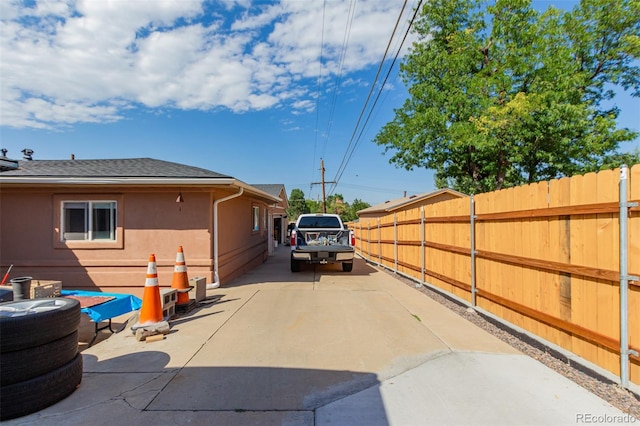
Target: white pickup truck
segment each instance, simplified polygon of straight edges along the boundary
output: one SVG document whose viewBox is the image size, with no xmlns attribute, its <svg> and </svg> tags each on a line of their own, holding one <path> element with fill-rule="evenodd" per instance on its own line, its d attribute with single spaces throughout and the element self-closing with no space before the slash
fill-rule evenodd
<svg viewBox="0 0 640 426">
<path fill-rule="evenodd" d="M 355 235 L 343 223 L 338 214 L 304 214 L 299 216 L 294 227 L 291 232 L 290 242 L 291 252 L 291 272 L 300 272 L 301 263 L 318 263 L 322 264 L 333 263 L 341 263 L 343 272 L 352 272 L 354 255 Z"/>
</svg>

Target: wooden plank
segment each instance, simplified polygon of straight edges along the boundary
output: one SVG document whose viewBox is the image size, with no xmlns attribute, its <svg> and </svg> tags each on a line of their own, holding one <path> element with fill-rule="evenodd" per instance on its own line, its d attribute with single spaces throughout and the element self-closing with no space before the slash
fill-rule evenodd
<svg viewBox="0 0 640 426">
<path fill-rule="evenodd" d="M 547 273 L 537 269 L 522 268 L 528 273 L 530 278 L 525 284 L 525 294 L 528 301 L 528 305 L 537 310 L 542 310 L 542 303 L 548 304 L 549 292 L 547 278 Z M 528 222 L 529 226 L 527 237 L 528 252 L 531 256 L 544 259 L 548 252 L 548 227 L 547 223 L 550 218 L 531 218 Z M 542 182 L 529 185 L 528 208 L 540 209 L 544 209 L 548 207 L 548 182 Z M 532 331 L 537 334 L 547 338 L 549 327 L 537 321 L 532 321 L 533 325 Z M 527 254 L 526 249 L 523 254 Z"/>
<path fill-rule="evenodd" d="M 584 341 L 594 342 L 608 348 L 612 351 L 619 351 L 619 341 L 595 332 L 591 328 L 584 327 L 565 321 L 542 312 L 537 311 L 521 304 L 519 304 L 502 297 L 484 292 L 479 292 L 481 297 L 486 298 L 503 305 L 514 311 L 530 317 L 535 318 L 551 326 L 563 329 L 568 331 L 575 336 L 574 338 Z"/>
<path fill-rule="evenodd" d="M 493 221 L 482 222 L 476 220 L 476 225 L 482 231 L 477 235 L 476 242 L 476 247 L 478 251 L 496 252 L 497 246 L 495 235 L 500 235 L 501 230 L 499 229 L 500 223 Z M 493 294 L 497 294 L 500 290 L 501 285 L 496 278 L 499 276 L 499 265 L 491 259 L 485 258 L 486 259 L 479 258 L 483 270 L 483 274 L 476 277 L 481 282 L 477 289 L 483 289 Z M 476 217 L 485 214 L 490 214 L 496 212 L 496 207 L 494 203 L 495 193 L 486 193 L 484 194 L 479 194 L 475 197 L 476 213 Z M 500 316 L 503 308 L 489 299 L 479 298 L 478 305 L 488 311 Z"/>
<path fill-rule="evenodd" d="M 549 259 L 561 264 L 571 265 L 570 249 L 571 245 L 570 236 L 570 216 L 566 215 L 555 218 L 550 218 L 549 225 Z M 551 275 L 552 295 L 549 296 L 551 300 L 556 301 L 556 316 L 565 321 L 571 322 L 571 275 L 567 272 L 559 271 Z M 570 203 L 570 181 L 568 177 L 556 180 L 549 181 L 549 208 L 564 207 Z M 553 330 L 549 334 L 551 341 L 568 350 L 572 350 L 572 340 L 569 334 L 558 329 L 554 336 Z"/>
<path fill-rule="evenodd" d="M 519 265 L 551 271 L 561 272 L 581 277 L 614 281 L 619 281 L 619 272 L 604 270 L 586 266 L 574 265 L 536 259 L 527 258 L 520 256 L 499 253 L 487 252 L 483 250 L 477 250 L 477 256 L 515 265 Z"/>
<path fill-rule="evenodd" d="M 523 218 L 546 217 L 565 215 L 591 215 L 601 213 L 616 213 L 619 208 L 618 202 L 610 202 L 608 203 L 588 203 L 575 205 L 568 207 L 560 207 L 541 209 L 529 209 L 517 211 L 509 211 L 493 213 L 487 213 L 478 215 L 477 220 L 481 221 L 492 220 L 490 221 L 519 219 Z"/>
<path fill-rule="evenodd" d="M 578 301 L 574 305 L 573 321 L 580 326 L 594 331 L 597 326 L 596 314 L 597 310 L 596 281 L 592 279 L 575 278 L 572 283 L 573 294 L 572 299 Z M 580 218 L 572 218 L 572 261 L 580 265 L 593 264 L 597 253 L 593 247 L 596 231 L 595 215 L 586 215 Z M 583 176 L 572 177 L 572 181 L 576 181 L 575 192 L 573 186 L 571 192 L 572 204 L 584 204 L 593 202 L 596 185 L 596 173 L 590 173 Z M 577 354 L 597 364 L 597 350 L 590 344 L 580 339 L 574 339 L 573 344 Z"/>
<path fill-rule="evenodd" d="M 596 267 L 603 269 L 614 269 L 619 267 L 619 213 L 598 213 L 595 220 L 596 232 L 594 246 L 596 253 Z M 594 331 L 614 339 L 619 339 L 619 320 L 620 316 L 619 289 L 619 283 L 605 280 L 596 280 L 596 294 L 595 298 L 597 306 L 596 327 Z M 596 191 L 596 203 L 618 202 L 619 196 L 618 184 L 619 180 L 619 169 L 602 171 L 597 174 Z M 598 364 L 610 371 L 618 371 L 620 362 L 620 356 L 597 347 L 598 357 Z"/>
<path fill-rule="evenodd" d="M 509 244 L 508 249 L 505 253 L 511 253 L 522 256 L 525 248 L 524 233 L 524 228 L 526 224 L 523 220 L 515 220 L 506 222 L 510 225 L 510 232 L 504 235 Z M 512 279 L 504 283 L 509 289 L 510 300 L 522 305 L 525 297 L 524 292 L 525 276 L 521 265 L 512 265 Z M 521 186 L 507 189 L 509 204 L 506 211 L 515 211 L 527 208 L 523 203 L 526 196 L 527 186 Z M 524 329 L 531 331 L 531 321 L 525 316 L 510 312 L 515 324 Z"/>
</svg>

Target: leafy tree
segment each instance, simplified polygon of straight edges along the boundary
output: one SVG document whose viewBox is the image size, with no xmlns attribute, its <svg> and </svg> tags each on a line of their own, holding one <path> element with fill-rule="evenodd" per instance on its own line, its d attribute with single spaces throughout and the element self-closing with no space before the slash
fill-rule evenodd
<svg viewBox="0 0 640 426">
<path fill-rule="evenodd" d="M 614 85 L 630 90 L 633 96 L 640 96 L 640 3 L 636 0 L 584 0 L 569 13 L 550 8 L 542 14 L 533 10 L 529 0 L 498 0 L 489 7 L 480 0 L 432 0 L 426 3 L 414 28 L 420 37 L 401 66 L 401 74 L 410 96 L 374 139 L 376 143 L 395 152 L 390 162 L 405 168 L 424 167 L 436 170 L 436 184 L 469 193 L 483 192 L 597 169 L 616 160 L 620 142 L 633 140 L 638 134 L 626 129 L 616 129 L 617 107 L 611 107 Z M 627 159 L 640 160 L 636 152 Z"/>
<path fill-rule="evenodd" d="M 625 153 L 614 154 L 610 156 L 603 158 L 601 162 L 598 162 L 592 165 L 588 171 L 593 171 L 595 172 L 603 170 L 610 170 L 619 167 L 624 164 L 630 167 L 635 164 L 640 163 L 638 160 L 640 157 L 640 150 L 636 148 L 633 152 Z"/>
<path fill-rule="evenodd" d="M 334 194 L 327 197 L 327 213 L 332 213 L 339 214 L 344 222 L 356 220 L 357 216 L 356 212 L 365 208 L 370 207 L 370 204 L 364 202 L 356 198 L 353 204 L 346 203 L 342 194 Z M 287 212 L 290 222 L 295 221 L 300 214 L 307 213 L 322 213 L 322 202 L 304 198 L 304 194 L 302 190 L 298 189 L 293 189 L 290 194 L 289 201 L 290 206 Z"/>
<path fill-rule="evenodd" d="M 288 220 L 292 221 L 296 220 L 300 214 L 309 213 L 310 211 L 309 207 L 304 197 L 304 193 L 302 190 L 295 188 L 297 189 L 292 189 L 289 198 L 289 207 L 287 210 L 287 214 L 290 219 Z"/>
<path fill-rule="evenodd" d="M 357 212 L 366 208 L 371 207 L 369 203 L 364 202 L 361 200 L 356 198 L 351 205 L 348 204 L 348 210 L 342 214 L 341 217 L 344 222 L 347 222 L 357 220 L 358 218 Z"/>
<path fill-rule="evenodd" d="M 334 194 L 328 196 L 326 200 L 326 209 L 327 213 L 342 214 L 348 207 L 344 201 L 344 197 L 340 194 Z"/>
<path fill-rule="evenodd" d="M 306 202 L 310 213 L 322 213 L 323 211 L 322 207 L 322 203 L 323 202 L 309 199 Z"/>
</svg>

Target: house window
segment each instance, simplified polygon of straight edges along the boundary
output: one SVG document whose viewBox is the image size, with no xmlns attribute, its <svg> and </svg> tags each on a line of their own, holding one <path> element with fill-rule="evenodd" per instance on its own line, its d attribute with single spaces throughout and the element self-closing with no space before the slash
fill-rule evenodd
<svg viewBox="0 0 640 426">
<path fill-rule="evenodd" d="M 259 215 L 260 217 L 259 207 L 257 206 L 253 206 L 253 231 L 258 231 L 259 229 Z"/>
<path fill-rule="evenodd" d="M 117 205 L 115 201 L 72 201 L 72 202 L 62 202 L 62 218 L 61 229 L 62 241 L 116 241 L 116 207 Z"/>
</svg>

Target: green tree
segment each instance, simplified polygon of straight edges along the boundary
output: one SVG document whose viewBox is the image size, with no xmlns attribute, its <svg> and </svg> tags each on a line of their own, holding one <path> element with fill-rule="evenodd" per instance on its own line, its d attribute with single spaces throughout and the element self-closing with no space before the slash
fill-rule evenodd
<svg viewBox="0 0 640 426">
<path fill-rule="evenodd" d="M 309 199 L 306 202 L 310 213 L 321 213 L 323 212 L 322 207 L 322 203 L 323 202 Z"/>
<path fill-rule="evenodd" d="M 287 209 L 287 213 L 290 221 L 295 221 L 300 214 L 309 213 L 310 211 L 309 207 L 304 197 L 304 193 L 302 190 L 295 188 L 297 189 L 292 189 L 289 198 L 289 208 Z"/>
<path fill-rule="evenodd" d="M 371 207 L 371 205 L 361 200 L 356 198 L 351 205 L 347 204 L 348 206 L 347 210 L 341 216 L 343 222 L 347 222 L 357 220 L 358 218 L 357 212 L 366 208 Z"/>
<path fill-rule="evenodd" d="M 617 108 L 611 106 L 614 85 L 630 90 L 633 96 L 640 96 L 640 3 L 636 0 L 584 0 L 569 13 L 550 8 L 543 13 L 535 12 L 529 0 L 498 0 L 489 7 L 480 0 L 433 0 L 426 3 L 414 28 L 419 37 L 401 66 L 401 74 L 410 96 L 375 138 L 375 142 L 394 152 L 390 162 L 404 168 L 425 167 L 436 171 L 437 187 L 449 187 L 468 193 L 476 193 L 594 170 L 615 160 L 619 143 L 635 139 L 637 134 L 627 129 L 616 129 Z"/>
<path fill-rule="evenodd" d="M 344 202 L 344 198 L 342 194 L 333 194 L 326 197 L 326 209 L 327 213 L 339 214 L 339 215 L 346 211 L 348 207 L 346 203 Z"/>
</svg>

